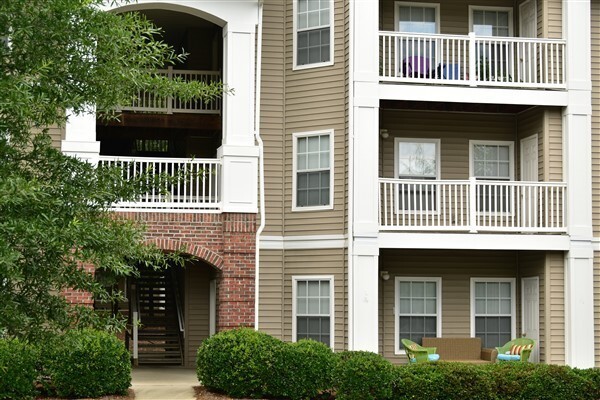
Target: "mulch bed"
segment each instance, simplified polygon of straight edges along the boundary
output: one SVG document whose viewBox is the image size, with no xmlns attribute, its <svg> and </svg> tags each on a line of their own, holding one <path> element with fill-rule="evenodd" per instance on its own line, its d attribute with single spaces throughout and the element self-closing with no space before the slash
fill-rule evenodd
<svg viewBox="0 0 600 400">
<path fill-rule="evenodd" d="M 225 400 L 234 399 L 226 395 L 212 392 L 202 386 L 197 386 L 195 387 L 194 387 L 196 395 L 196 400 Z M 246 399 L 237 399 L 240 400 L 248 400 Z"/>
<path fill-rule="evenodd" d="M 128 395 L 118 396 L 105 396 L 97 398 L 93 398 L 77 399 L 80 400 L 132 400 L 136 398 L 132 389 L 128 389 Z M 47 397 L 36 397 L 36 400 L 65 400 L 65 398 Z"/>
</svg>

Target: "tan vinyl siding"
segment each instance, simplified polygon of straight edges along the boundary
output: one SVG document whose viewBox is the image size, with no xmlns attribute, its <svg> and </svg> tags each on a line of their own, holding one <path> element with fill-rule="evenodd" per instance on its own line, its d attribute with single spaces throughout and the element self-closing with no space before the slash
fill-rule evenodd
<svg viewBox="0 0 600 400">
<path fill-rule="evenodd" d="M 346 254 L 344 249 L 323 249 L 319 250 L 263 250 L 260 275 L 261 298 L 260 302 L 259 329 L 287 341 L 292 341 L 292 277 L 297 276 L 315 276 L 334 275 L 335 336 L 335 350 L 339 351 L 347 348 L 346 332 L 347 328 L 347 297 Z"/>
<path fill-rule="evenodd" d="M 546 262 L 546 275 L 548 284 L 545 288 L 545 297 L 547 301 L 549 312 L 545 322 L 546 323 L 545 330 L 548 334 L 546 362 L 553 364 L 565 364 L 565 304 L 564 281 L 564 257 L 563 253 L 557 252 L 547 253 Z"/>
<path fill-rule="evenodd" d="M 185 331 L 186 333 L 184 351 L 185 367 L 195 367 L 196 352 L 202 341 L 209 336 L 209 284 L 211 269 L 206 265 L 188 265 L 185 270 L 185 312 Z"/>
<path fill-rule="evenodd" d="M 545 175 L 544 180 L 549 181 L 563 181 L 563 165 L 562 161 L 563 153 L 563 142 L 562 133 L 563 129 L 562 122 L 562 115 L 561 110 L 557 108 L 547 109 L 544 116 L 546 125 L 544 130 L 545 136 L 544 148 L 546 149 L 546 153 L 544 161 L 547 168 L 545 171 Z"/>
<path fill-rule="evenodd" d="M 348 11 L 346 1 L 334 0 L 334 65 L 293 71 L 293 1 L 267 0 L 264 7 L 261 125 L 261 135 L 265 143 L 265 197 L 267 206 L 265 235 L 302 235 L 313 234 L 317 230 L 322 234 L 340 234 L 345 232 L 347 155 L 347 70 L 348 56 L 347 37 Z M 333 209 L 313 212 L 292 212 L 293 133 L 327 130 L 333 129 L 334 155 L 334 194 Z"/>
<path fill-rule="evenodd" d="M 591 67 L 592 77 L 592 191 L 593 195 L 592 200 L 594 235 L 596 237 L 600 236 L 600 0 L 591 0 L 591 45 L 592 49 L 591 53 L 592 59 Z M 596 366 L 600 368 L 600 252 L 594 252 L 594 313 Z"/>
<path fill-rule="evenodd" d="M 380 254 L 380 269 L 389 271 L 390 279 L 386 281 L 382 281 L 380 297 L 383 301 L 380 307 L 383 315 L 380 315 L 380 335 L 382 354 L 394 363 L 406 363 L 406 355 L 396 355 L 394 350 L 395 342 L 394 310 L 395 276 L 418 277 L 442 277 L 442 337 L 471 337 L 470 304 L 470 279 L 475 277 L 516 278 L 518 273 L 517 262 L 517 252 L 504 251 L 454 251 L 432 250 L 382 250 Z M 515 321 L 518 330 L 519 317 Z"/>
<path fill-rule="evenodd" d="M 544 13 L 544 22 L 545 32 L 544 37 L 555 39 L 562 39 L 562 13 L 563 9 L 562 0 L 546 0 L 542 1 L 543 5 Z M 539 8 L 539 1 L 538 6 Z"/>
<path fill-rule="evenodd" d="M 47 128 L 46 133 L 50 136 L 51 140 L 52 147 L 59 150 L 61 149 L 61 143 L 65 138 L 65 127 L 60 127 L 55 125 Z M 40 133 L 44 130 L 40 129 L 34 129 L 32 133 L 36 134 Z"/>
<path fill-rule="evenodd" d="M 387 128 L 391 137 L 381 140 L 380 151 L 381 163 L 381 177 L 394 178 L 394 154 L 395 150 L 394 137 L 415 138 L 428 138 L 441 139 L 440 149 L 441 179 L 469 179 L 469 140 L 516 141 L 514 117 L 510 115 L 494 114 L 479 114 L 449 113 L 422 111 L 405 111 L 383 110 L 381 120 L 381 128 Z"/>
</svg>

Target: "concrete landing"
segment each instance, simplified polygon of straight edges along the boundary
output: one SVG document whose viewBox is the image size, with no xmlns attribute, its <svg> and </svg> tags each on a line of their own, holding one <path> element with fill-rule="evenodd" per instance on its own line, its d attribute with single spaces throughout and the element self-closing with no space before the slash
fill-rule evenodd
<svg viewBox="0 0 600 400">
<path fill-rule="evenodd" d="M 180 367 L 169 367 L 165 366 L 149 367 L 135 367 L 132 372 L 132 388 L 134 391 L 136 400 L 195 400 L 195 393 L 193 387 L 199 385 L 194 369 L 188 369 Z"/>
</svg>

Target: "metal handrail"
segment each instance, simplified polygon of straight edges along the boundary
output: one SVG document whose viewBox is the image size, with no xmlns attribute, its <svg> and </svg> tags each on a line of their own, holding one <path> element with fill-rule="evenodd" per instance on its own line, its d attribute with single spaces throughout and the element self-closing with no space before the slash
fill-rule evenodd
<svg viewBox="0 0 600 400">
<path fill-rule="evenodd" d="M 172 283 L 174 292 L 176 306 L 179 328 L 182 338 L 185 338 L 184 318 L 183 311 L 181 306 L 181 302 L 178 284 L 175 270 L 171 268 Z"/>
</svg>

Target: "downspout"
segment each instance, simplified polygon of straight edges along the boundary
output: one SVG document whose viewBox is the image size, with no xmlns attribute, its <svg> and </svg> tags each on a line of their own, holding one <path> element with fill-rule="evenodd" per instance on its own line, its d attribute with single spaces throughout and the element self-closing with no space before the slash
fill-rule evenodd
<svg viewBox="0 0 600 400">
<path fill-rule="evenodd" d="M 354 31 L 354 7 L 353 2 L 350 2 L 349 17 L 349 38 L 350 42 L 349 51 L 349 80 L 348 121 L 348 180 L 348 231 L 347 235 L 348 251 L 348 350 L 354 350 L 353 317 L 353 243 L 353 179 L 354 175 L 353 171 L 354 127 L 354 111 L 353 106 L 354 102 L 353 95 L 354 74 L 353 61 Z"/>
<path fill-rule="evenodd" d="M 258 15 L 256 69 L 255 98 L 255 138 L 259 148 L 259 201 L 260 223 L 256 233 L 255 264 L 255 330 L 259 330 L 259 305 L 260 251 L 260 236 L 265 226 L 265 202 L 264 198 L 265 194 L 264 183 L 264 147 L 263 142 L 260 136 L 260 104 L 261 82 L 262 54 L 262 37 L 263 1 L 259 0 L 259 4 Z"/>
</svg>

